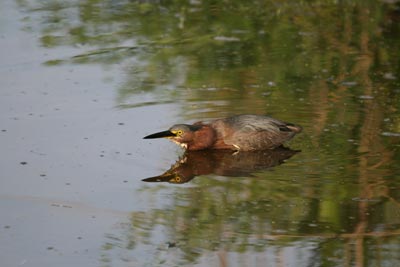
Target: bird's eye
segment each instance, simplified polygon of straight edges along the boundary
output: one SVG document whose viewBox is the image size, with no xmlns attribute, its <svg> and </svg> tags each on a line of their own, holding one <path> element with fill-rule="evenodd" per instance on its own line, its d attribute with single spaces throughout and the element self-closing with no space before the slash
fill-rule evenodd
<svg viewBox="0 0 400 267">
<path fill-rule="evenodd" d="M 177 136 L 178 134 L 179 136 L 183 134 L 183 131 L 182 130 L 178 130 L 177 132 Z"/>
</svg>

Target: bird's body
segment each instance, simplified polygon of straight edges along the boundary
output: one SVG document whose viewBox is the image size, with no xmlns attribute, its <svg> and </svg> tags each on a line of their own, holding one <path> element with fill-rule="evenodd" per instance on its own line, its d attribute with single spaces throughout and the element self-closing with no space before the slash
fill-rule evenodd
<svg viewBox="0 0 400 267">
<path fill-rule="evenodd" d="M 284 122 L 267 116 L 255 115 L 239 115 L 215 120 L 209 123 L 197 122 L 192 125 L 184 124 L 178 124 L 173 126 L 167 131 L 161 132 L 144 137 L 147 139 L 154 138 L 166 137 L 177 143 L 188 150 L 219 149 L 241 150 L 246 151 L 263 150 L 272 149 L 280 146 L 285 142 L 289 140 L 296 134 L 301 132 L 302 128 L 293 124 Z"/>
</svg>

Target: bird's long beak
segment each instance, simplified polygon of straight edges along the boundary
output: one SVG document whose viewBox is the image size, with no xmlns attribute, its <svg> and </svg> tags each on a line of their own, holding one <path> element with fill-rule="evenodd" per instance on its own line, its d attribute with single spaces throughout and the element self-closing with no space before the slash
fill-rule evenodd
<svg viewBox="0 0 400 267">
<path fill-rule="evenodd" d="M 173 180 L 176 175 L 177 174 L 163 174 L 159 176 L 149 177 L 151 178 L 142 179 L 142 181 L 147 182 L 166 182 L 173 181 Z"/>
<path fill-rule="evenodd" d="M 164 131 L 152 134 L 144 137 L 143 139 L 152 139 L 159 138 L 174 137 L 177 135 L 171 132 L 172 131 L 166 130 L 168 131 Z"/>
</svg>

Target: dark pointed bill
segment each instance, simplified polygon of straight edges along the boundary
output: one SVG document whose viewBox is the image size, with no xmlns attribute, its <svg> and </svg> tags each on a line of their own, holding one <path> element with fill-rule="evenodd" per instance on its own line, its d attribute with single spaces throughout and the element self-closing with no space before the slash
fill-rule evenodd
<svg viewBox="0 0 400 267">
<path fill-rule="evenodd" d="M 152 177 L 144 179 L 142 179 L 142 181 L 147 182 L 166 182 L 176 184 L 181 184 L 185 183 L 189 181 L 195 177 L 194 175 L 190 175 L 187 177 L 184 176 L 179 174 L 180 173 L 169 173 L 167 170 L 167 172 L 159 176 Z"/>
<path fill-rule="evenodd" d="M 147 182 L 168 182 L 174 178 L 175 176 L 175 174 L 171 174 L 167 175 L 165 174 L 161 174 L 163 175 L 153 177 L 145 178 L 147 179 L 142 179 L 142 181 Z"/>
<path fill-rule="evenodd" d="M 175 134 L 168 130 L 166 131 L 164 131 L 152 134 L 149 135 L 144 137 L 143 139 L 152 139 L 159 138 L 172 137 L 176 136 Z"/>
</svg>

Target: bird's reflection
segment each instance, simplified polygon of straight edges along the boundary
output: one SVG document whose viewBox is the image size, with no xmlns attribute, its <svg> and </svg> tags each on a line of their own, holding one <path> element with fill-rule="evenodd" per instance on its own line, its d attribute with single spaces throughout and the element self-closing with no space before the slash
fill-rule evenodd
<svg viewBox="0 0 400 267">
<path fill-rule="evenodd" d="M 257 151 L 245 152 L 247 151 L 234 152 L 227 150 L 212 150 L 188 151 L 167 171 L 161 175 L 144 179 L 141 181 L 150 182 L 165 182 L 181 184 L 187 182 L 200 175 L 212 174 L 231 177 L 252 176 L 253 173 L 267 169 L 281 164 L 287 159 L 299 152 L 285 147 L 279 147 L 273 150 Z"/>
</svg>

